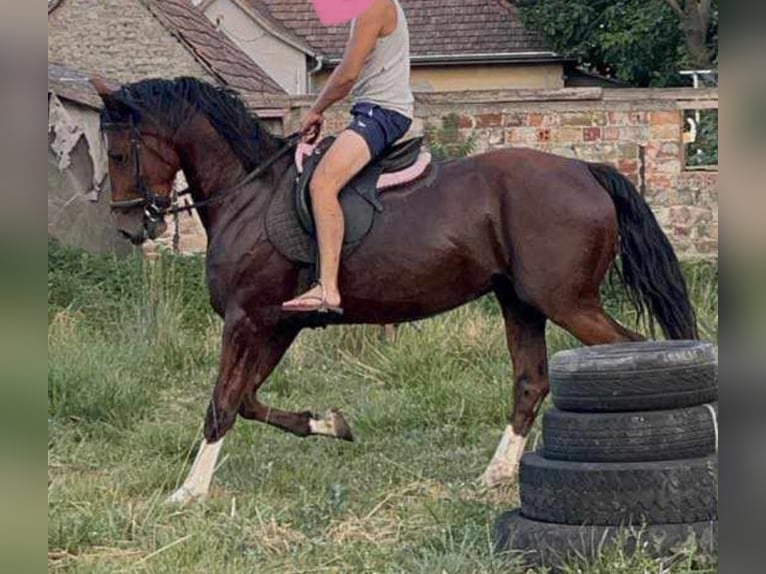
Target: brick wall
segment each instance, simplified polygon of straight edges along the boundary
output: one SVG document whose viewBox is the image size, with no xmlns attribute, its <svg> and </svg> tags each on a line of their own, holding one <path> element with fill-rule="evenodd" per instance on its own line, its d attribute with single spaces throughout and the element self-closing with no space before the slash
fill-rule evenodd
<svg viewBox="0 0 766 574">
<path fill-rule="evenodd" d="M 426 127 L 439 128 L 447 117 L 457 121 L 459 136 L 465 140 L 474 139 L 474 154 L 507 146 L 530 147 L 570 157 L 613 164 L 631 179 L 643 193 L 680 256 L 684 258 L 717 258 L 718 220 L 717 188 L 718 170 L 685 169 L 685 147 L 683 143 L 683 109 L 718 109 L 718 96 L 716 90 L 670 89 L 637 89 L 603 90 L 599 88 L 574 88 L 551 91 L 499 91 L 416 94 L 416 115 Z M 326 131 L 342 129 L 348 121 L 347 111 L 340 107 L 327 116 Z M 300 112 L 311 102 L 305 99 L 297 100 L 286 129 L 295 129 Z"/>
<path fill-rule="evenodd" d="M 672 90 L 602 90 L 597 87 L 548 91 L 461 92 L 417 95 L 416 112 L 420 123 L 426 127 L 439 128 L 446 117 L 456 119 L 460 138 L 474 138 L 475 153 L 508 146 L 532 147 L 554 153 L 585 160 L 611 163 L 633 180 L 650 205 L 681 258 L 717 258 L 718 222 L 718 170 L 685 170 L 684 146 L 682 139 L 683 109 L 718 109 L 717 92 L 709 90 L 676 89 Z M 181 244 L 199 249 L 205 244 L 199 227 L 186 220 L 181 231 Z M 326 115 L 325 132 L 341 130 L 348 123 L 347 106 L 339 106 Z M 291 112 L 285 120 L 284 134 L 296 129 L 300 115 L 312 102 L 306 98 L 294 98 Z"/>
<path fill-rule="evenodd" d="M 163 76 L 168 77 L 188 75 L 211 80 L 210 76 L 174 37 L 170 35 L 139 0 L 66 0 L 48 18 L 48 61 L 64 64 L 83 72 L 97 72 L 111 79 L 123 82 L 131 82 L 151 77 Z"/>
</svg>

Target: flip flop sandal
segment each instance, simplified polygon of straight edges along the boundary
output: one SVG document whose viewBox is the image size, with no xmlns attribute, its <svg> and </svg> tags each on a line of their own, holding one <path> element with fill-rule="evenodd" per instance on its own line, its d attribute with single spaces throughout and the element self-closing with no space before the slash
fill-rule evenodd
<svg viewBox="0 0 766 574">
<path fill-rule="evenodd" d="M 282 304 L 282 310 L 289 313 L 334 313 L 338 315 L 342 315 L 343 311 L 342 307 L 329 305 L 326 300 L 324 293 L 324 288 L 321 282 L 317 282 L 313 287 L 318 286 L 322 287 L 322 297 L 311 295 L 307 295 L 299 298 L 297 302 L 291 306 L 286 306 L 286 304 Z M 301 304 L 306 301 L 316 301 L 318 305 L 309 305 Z"/>
</svg>

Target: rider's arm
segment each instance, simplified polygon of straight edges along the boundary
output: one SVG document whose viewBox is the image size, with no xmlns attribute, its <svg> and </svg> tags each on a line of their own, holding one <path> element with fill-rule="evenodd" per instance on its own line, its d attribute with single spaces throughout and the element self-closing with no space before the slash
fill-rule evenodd
<svg viewBox="0 0 766 574">
<path fill-rule="evenodd" d="M 341 100 L 347 96 L 353 87 L 366 59 L 374 48 L 375 44 L 385 25 L 386 11 L 390 4 L 385 0 L 376 0 L 364 13 L 357 18 L 346 46 L 342 60 L 333 72 L 312 107 L 312 111 L 320 115 L 334 103 Z"/>
</svg>

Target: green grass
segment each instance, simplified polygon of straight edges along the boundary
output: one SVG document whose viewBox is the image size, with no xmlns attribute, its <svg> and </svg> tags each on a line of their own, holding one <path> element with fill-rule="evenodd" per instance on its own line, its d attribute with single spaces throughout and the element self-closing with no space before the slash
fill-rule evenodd
<svg viewBox="0 0 766 574">
<path fill-rule="evenodd" d="M 400 328 L 396 344 L 382 344 L 374 327 L 339 328 L 303 333 L 260 394 L 265 403 L 291 410 L 341 408 L 353 426 L 357 441 L 353 444 L 319 438 L 300 439 L 258 423 L 239 421 L 228 437 L 209 501 L 180 510 L 162 505 L 163 498 L 182 480 L 201 435 L 201 423 L 216 369 L 221 324 L 208 310 L 201 259 L 164 256 L 151 262 L 82 254 L 49 244 L 48 327 L 48 569 L 72 572 L 521 572 L 517 557 L 497 556 L 492 552 L 491 529 L 495 516 L 519 502 L 514 487 L 488 493 L 476 481 L 492 454 L 507 417 L 512 386 L 499 309 L 489 298 L 440 317 Z M 644 556 L 604 555 L 597 565 L 572 564 L 571 571 L 596 572 L 714 572 L 717 565 L 700 561 L 692 550 L 662 563 Z M 717 337 L 717 267 L 700 263 L 686 269 L 706 338 Z M 632 315 L 620 291 L 606 290 L 609 310 L 629 323 Z M 552 327 L 549 336 L 550 352 L 576 344 L 570 336 Z"/>
</svg>

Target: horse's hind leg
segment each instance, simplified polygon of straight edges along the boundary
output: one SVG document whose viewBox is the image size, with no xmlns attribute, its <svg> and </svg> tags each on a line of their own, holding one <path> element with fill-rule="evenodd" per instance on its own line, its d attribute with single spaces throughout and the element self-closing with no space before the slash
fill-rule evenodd
<svg viewBox="0 0 766 574">
<path fill-rule="evenodd" d="M 598 298 L 594 296 L 591 300 L 582 300 L 563 307 L 561 311 L 549 316 L 553 321 L 568 331 L 585 345 L 592 345 L 644 340 L 643 336 L 624 327 L 606 314 Z"/>
<path fill-rule="evenodd" d="M 495 292 L 501 305 L 505 322 L 506 338 L 513 365 L 514 376 L 513 407 L 510 423 L 506 426 L 501 440 L 491 461 L 482 478 L 484 483 L 490 487 L 512 479 L 524 450 L 527 439 L 539 409 L 548 392 L 547 360 L 545 334 L 546 317 L 536 309 L 518 299 L 509 280 L 504 278 L 496 282 Z"/>
</svg>

